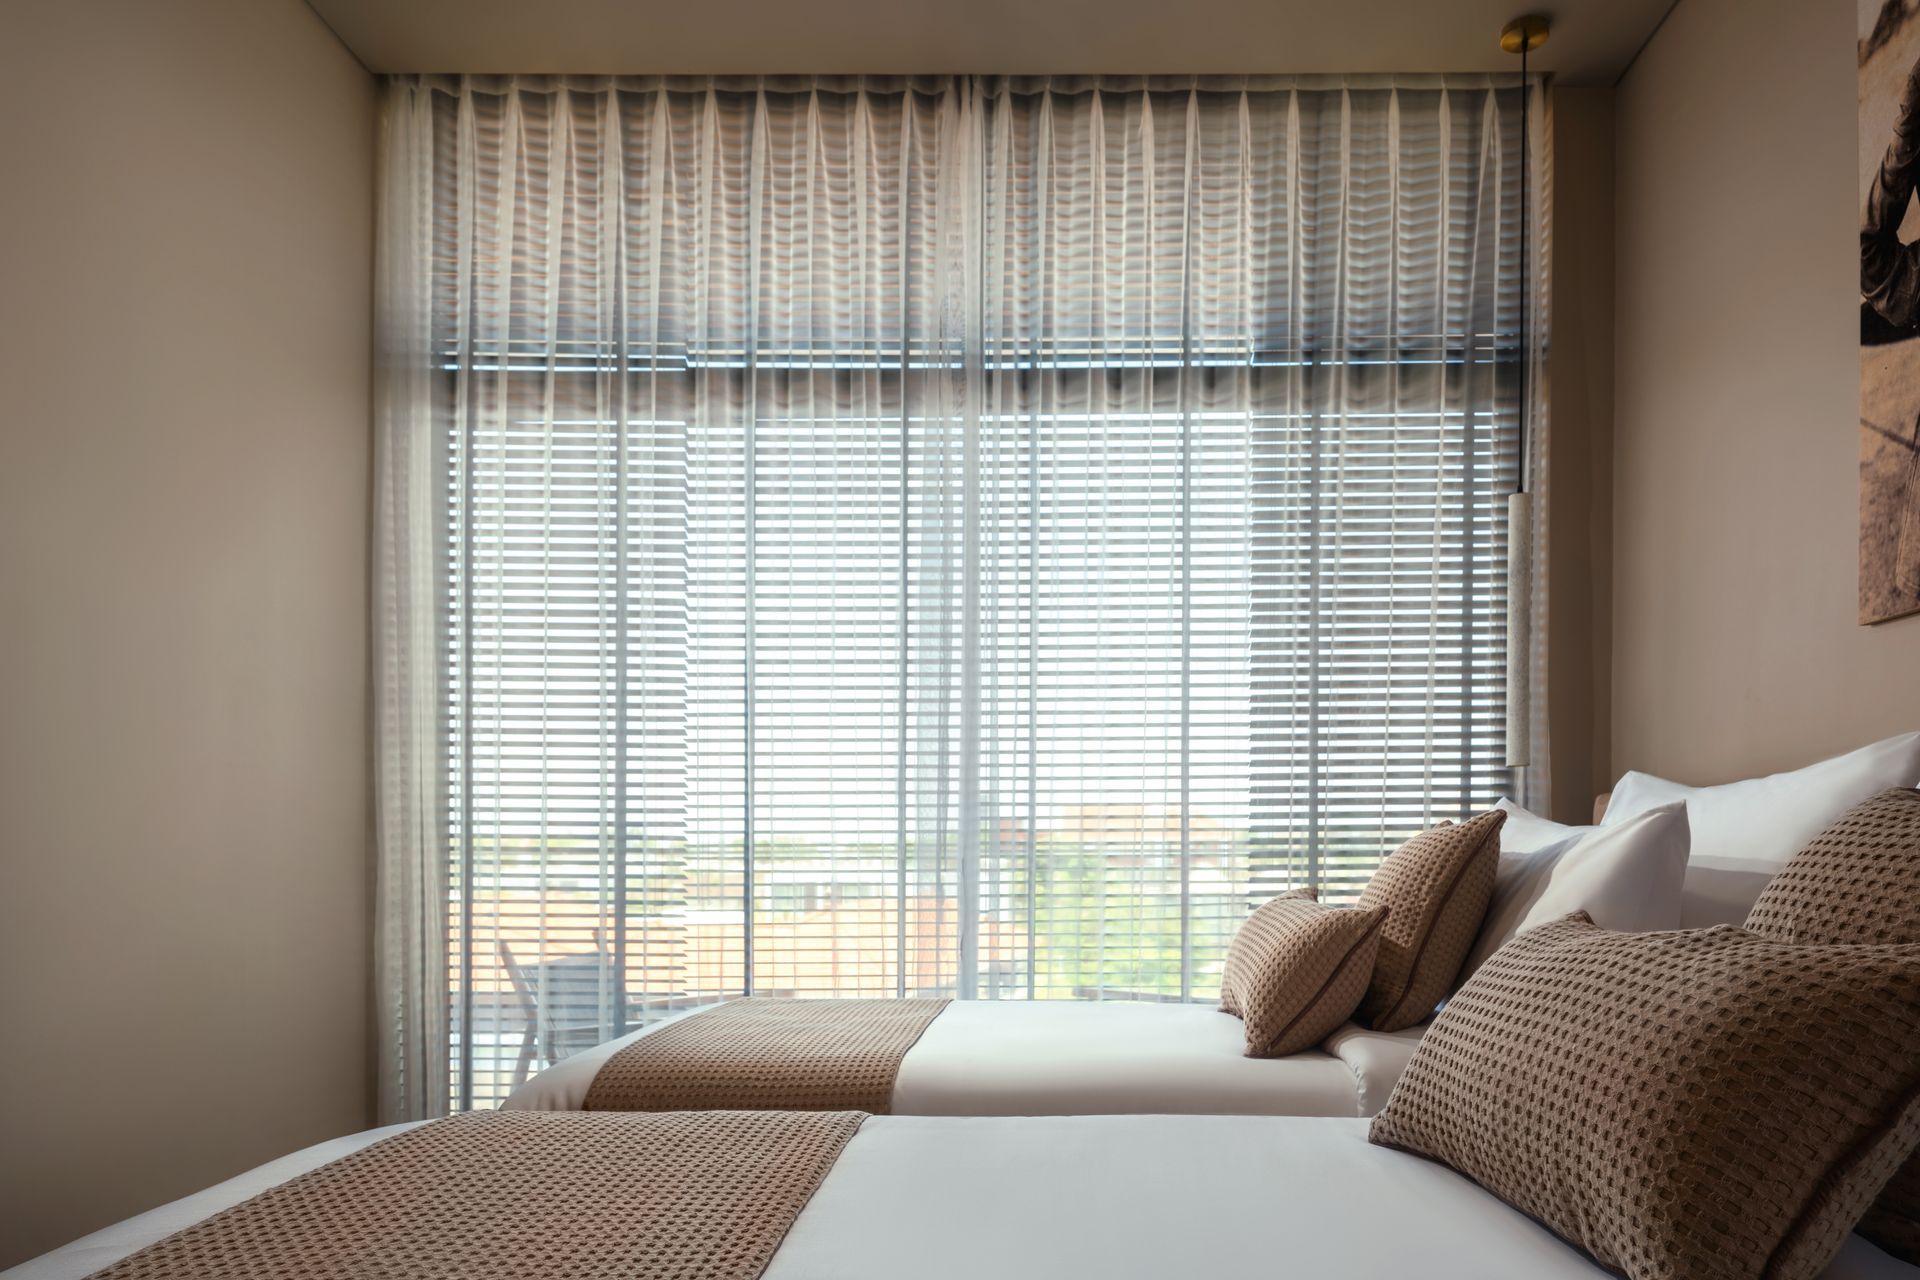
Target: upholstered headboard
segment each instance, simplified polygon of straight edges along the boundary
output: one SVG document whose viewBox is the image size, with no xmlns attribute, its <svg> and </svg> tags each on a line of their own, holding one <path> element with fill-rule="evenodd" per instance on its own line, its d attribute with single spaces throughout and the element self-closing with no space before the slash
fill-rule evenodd
<svg viewBox="0 0 1920 1280">
<path fill-rule="evenodd" d="M 1611 797 L 1611 791 L 1598 794 L 1594 801 L 1592 816 L 1593 823 L 1597 825 L 1602 821 Z"/>
</svg>

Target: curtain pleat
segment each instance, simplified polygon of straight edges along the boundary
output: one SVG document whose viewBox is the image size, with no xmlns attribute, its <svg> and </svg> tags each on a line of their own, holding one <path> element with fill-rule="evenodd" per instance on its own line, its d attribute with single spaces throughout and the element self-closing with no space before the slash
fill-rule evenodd
<svg viewBox="0 0 1920 1280">
<path fill-rule="evenodd" d="M 394 92 L 383 102 L 377 250 L 375 565 L 376 862 L 375 923 L 377 1110 L 382 1123 L 444 1114 L 448 1106 L 448 857 L 442 808 L 441 679 L 446 664 L 440 604 L 443 576 L 440 486 L 443 482 L 431 281 L 437 209 L 434 167 L 423 161 L 435 151 L 433 103 L 423 95 Z"/>
<path fill-rule="evenodd" d="M 1320 78 L 410 78 L 389 85 L 382 214 L 381 593 L 382 1112 L 389 1118 L 494 1102 L 535 1067 L 671 1012 L 743 994 L 1212 999 L 1226 943 L 1251 904 L 1296 884 L 1351 898 L 1381 856 L 1422 825 L 1482 808 L 1518 782 L 1504 767 L 1506 496 L 1518 482 L 1519 238 L 1530 217 L 1518 173 L 1519 91 L 1480 76 Z"/>
</svg>

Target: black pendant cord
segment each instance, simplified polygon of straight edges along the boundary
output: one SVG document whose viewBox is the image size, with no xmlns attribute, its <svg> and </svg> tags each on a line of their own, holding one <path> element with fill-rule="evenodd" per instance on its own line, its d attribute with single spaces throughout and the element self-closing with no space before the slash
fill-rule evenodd
<svg viewBox="0 0 1920 1280">
<path fill-rule="evenodd" d="M 1529 414 L 1528 389 L 1528 369 L 1532 354 L 1530 343 L 1530 318 L 1532 291 L 1528 271 L 1531 230 L 1530 154 L 1528 57 L 1531 34 L 1523 30 L 1521 37 L 1521 136 L 1522 222 L 1520 246 L 1520 281 L 1522 290 L 1519 321 L 1520 353 L 1518 380 L 1519 414 L 1518 468 L 1515 492 L 1523 494 L 1528 490 L 1527 470 Z"/>
</svg>

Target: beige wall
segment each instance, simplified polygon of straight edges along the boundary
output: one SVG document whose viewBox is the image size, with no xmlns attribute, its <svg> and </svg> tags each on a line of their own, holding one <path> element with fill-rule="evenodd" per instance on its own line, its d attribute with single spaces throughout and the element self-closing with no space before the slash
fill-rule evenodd
<svg viewBox="0 0 1920 1280">
<path fill-rule="evenodd" d="M 1552 336 L 1548 373 L 1551 401 L 1549 615 L 1552 815 L 1565 822 L 1588 822 L 1595 793 L 1609 786 L 1609 594 L 1611 551 L 1610 455 L 1612 446 L 1614 330 L 1613 91 L 1557 88 L 1553 96 L 1552 254 L 1551 258 Z"/>
<path fill-rule="evenodd" d="M 368 913 L 367 592 L 370 250 L 374 83 L 299 0 L 68 0 L 8 6 L 0 50 L 0 599 L 0 1266 L 368 1119 Z"/>
<path fill-rule="evenodd" d="M 1856 625 L 1857 337 L 1855 5 L 1801 0 L 1683 0 L 1620 85 L 1617 100 L 1617 344 L 1614 501 L 1612 764 L 1704 783 L 1788 767 L 1920 724 L 1920 617 L 1864 628 Z"/>
</svg>

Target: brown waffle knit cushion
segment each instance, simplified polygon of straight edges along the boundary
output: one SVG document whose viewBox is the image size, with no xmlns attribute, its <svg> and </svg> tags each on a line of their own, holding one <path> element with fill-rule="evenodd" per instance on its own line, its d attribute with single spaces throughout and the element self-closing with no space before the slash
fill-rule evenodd
<svg viewBox="0 0 1920 1280">
<path fill-rule="evenodd" d="M 1608 933 L 1579 913 L 1517 936 L 1473 975 L 1427 1031 L 1370 1135 L 1374 1142 L 1422 1154 L 1453 1167 L 1632 1280 L 1811 1280 L 1822 1271 L 1886 1181 L 1920 1142 L 1920 947 L 1804 946 L 1767 941 L 1737 927 L 1641 934 Z"/>
<path fill-rule="evenodd" d="M 1388 908 L 1342 909 L 1319 905 L 1311 888 L 1288 891 L 1264 904 L 1243 923 L 1228 951 L 1222 982 L 1221 1010 L 1243 1018 L 1247 1057 L 1278 1057 L 1314 1047 L 1349 1019 L 1367 989 Z"/>
<path fill-rule="evenodd" d="M 413 1129 L 305 1174 L 175 1234 L 99 1273 L 95 1280 L 443 1280 L 520 1280 L 527 1277 L 621 1277 L 625 1280 L 749 1280 L 760 1275 L 800 1212 L 865 1118 L 858 1113 L 711 1112 L 597 1115 L 561 1112 L 498 1111 L 463 1114 Z"/>
<path fill-rule="evenodd" d="M 1840 944 L 1865 943 L 1920 943 L 1920 790 L 1897 788 L 1884 791 L 1852 808 L 1801 850 L 1766 887 L 1744 923 L 1748 930 L 1779 941 Z"/>
<path fill-rule="evenodd" d="M 1920 791 L 1897 787 L 1883 792 L 1851 809 L 1798 853 L 1767 886 L 1745 922 L 1747 929 L 1763 936 L 1787 942 L 1846 944 L 1861 943 L 1920 944 Z M 1861 1233 L 1894 1255 L 1920 1265 L 1920 1157 L 1913 1158 L 1894 1176 L 1859 1226 Z"/>
<path fill-rule="evenodd" d="M 1498 833 L 1507 815 L 1496 809 L 1461 825 L 1445 824 L 1415 836 L 1383 861 L 1358 900 L 1360 908 L 1386 907 L 1390 913 L 1382 929 L 1378 958 L 1360 1013 L 1378 1031 L 1394 1031 L 1424 1022 L 1450 990 L 1480 929 L 1491 897 L 1499 858 Z"/>
</svg>

